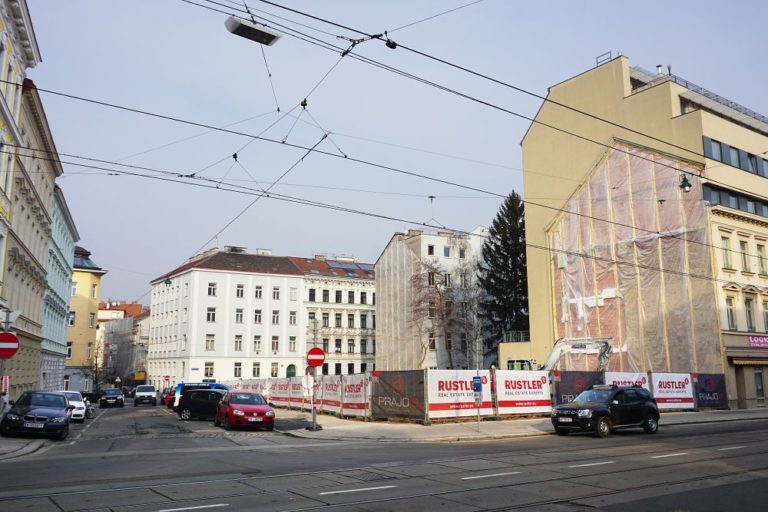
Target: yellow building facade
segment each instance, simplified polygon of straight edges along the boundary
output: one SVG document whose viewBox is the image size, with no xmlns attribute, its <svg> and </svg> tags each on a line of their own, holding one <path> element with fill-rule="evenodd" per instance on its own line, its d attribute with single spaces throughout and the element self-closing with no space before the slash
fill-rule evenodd
<svg viewBox="0 0 768 512">
<path fill-rule="evenodd" d="M 627 57 L 618 57 L 550 88 L 547 98 L 523 140 L 524 185 L 532 359 L 544 361 L 557 339 L 610 339 L 613 350 L 607 369 L 618 371 L 686 372 L 725 377 L 730 407 L 763 406 L 763 371 L 768 361 L 768 276 L 766 272 L 766 240 L 768 236 L 768 160 L 768 119 L 660 69 L 655 73 L 631 66 Z M 590 369 L 590 354 L 575 354 L 562 361 L 566 369 Z"/>
</svg>

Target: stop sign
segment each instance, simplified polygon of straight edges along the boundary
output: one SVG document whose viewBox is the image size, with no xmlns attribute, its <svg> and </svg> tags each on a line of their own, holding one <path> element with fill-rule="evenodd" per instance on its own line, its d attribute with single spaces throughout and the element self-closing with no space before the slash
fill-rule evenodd
<svg viewBox="0 0 768 512">
<path fill-rule="evenodd" d="M 7 332 L 2 332 L 0 335 L 0 359 L 6 359 L 11 357 L 17 352 L 19 347 L 19 343 L 18 339 L 14 334 Z"/>
<path fill-rule="evenodd" d="M 307 354 L 307 361 L 310 366 L 317 367 L 321 366 L 325 360 L 325 352 L 321 348 L 315 347 L 309 350 Z"/>
</svg>

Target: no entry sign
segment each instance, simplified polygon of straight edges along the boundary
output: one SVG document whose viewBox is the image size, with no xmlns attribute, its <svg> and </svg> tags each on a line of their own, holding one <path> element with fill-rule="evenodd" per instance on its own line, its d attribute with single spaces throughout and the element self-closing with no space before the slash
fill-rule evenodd
<svg viewBox="0 0 768 512">
<path fill-rule="evenodd" d="M 315 347 L 309 350 L 307 354 L 307 361 L 310 366 L 317 367 L 321 366 L 325 360 L 325 352 L 321 348 Z"/>
<path fill-rule="evenodd" d="M 18 339 L 14 334 L 7 332 L 2 332 L 0 335 L 0 359 L 6 359 L 11 357 L 17 352 L 19 347 L 19 343 Z"/>
</svg>

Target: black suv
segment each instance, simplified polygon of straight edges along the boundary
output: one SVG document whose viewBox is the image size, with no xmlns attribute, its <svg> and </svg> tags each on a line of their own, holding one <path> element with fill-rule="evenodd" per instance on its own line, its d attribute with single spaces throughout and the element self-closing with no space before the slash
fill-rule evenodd
<svg viewBox="0 0 768 512">
<path fill-rule="evenodd" d="M 99 407 L 102 408 L 111 406 L 124 407 L 124 398 L 121 389 L 117 388 L 112 388 L 104 390 L 99 400 Z"/>
<path fill-rule="evenodd" d="M 627 387 L 620 387 L 613 385 L 595 385 L 581 393 L 571 402 L 553 407 L 551 414 L 551 420 L 557 435 L 565 435 L 573 431 L 593 431 L 598 437 L 607 437 L 613 429 L 635 427 L 642 427 L 646 433 L 655 434 L 658 429 L 659 414 L 656 402 L 649 391 L 639 386 Z"/>
</svg>

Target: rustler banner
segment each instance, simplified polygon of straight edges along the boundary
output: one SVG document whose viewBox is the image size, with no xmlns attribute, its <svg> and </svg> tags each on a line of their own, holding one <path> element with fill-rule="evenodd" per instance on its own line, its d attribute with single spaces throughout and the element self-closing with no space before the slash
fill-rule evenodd
<svg viewBox="0 0 768 512">
<path fill-rule="evenodd" d="M 275 405 L 283 407 L 290 407 L 290 378 L 276 378 L 270 380 L 271 385 L 270 398 Z"/>
<path fill-rule="evenodd" d="M 605 384 L 620 386 L 640 386 L 650 391 L 651 389 L 647 373 L 617 372 L 605 372 Z"/>
<path fill-rule="evenodd" d="M 690 374 L 670 373 L 652 373 L 653 392 L 659 409 L 694 409 L 694 403 L 692 379 Z"/>
<path fill-rule="evenodd" d="M 495 376 L 496 381 L 495 386 L 498 403 L 498 414 L 527 413 L 546 413 L 551 411 L 551 399 L 548 372 L 544 371 L 518 371 L 496 370 Z"/>
<path fill-rule="evenodd" d="M 480 415 L 493 415 L 493 405 L 491 391 L 490 370 L 428 370 L 428 413 L 430 418 L 460 417 L 477 415 L 478 407 L 475 401 L 473 386 L 473 377 L 479 375 L 482 379 L 482 397 L 480 408 Z"/>
<path fill-rule="evenodd" d="M 342 380 L 341 376 L 333 375 L 323 375 L 317 395 L 321 396 L 322 412 L 341 413 L 341 398 Z"/>
<path fill-rule="evenodd" d="M 349 416 L 367 416 L 370 391 L 368 388 L 369 384 L 368 374 L 355 374 L 342 377 L 342 415 Z"/>
</svg>

